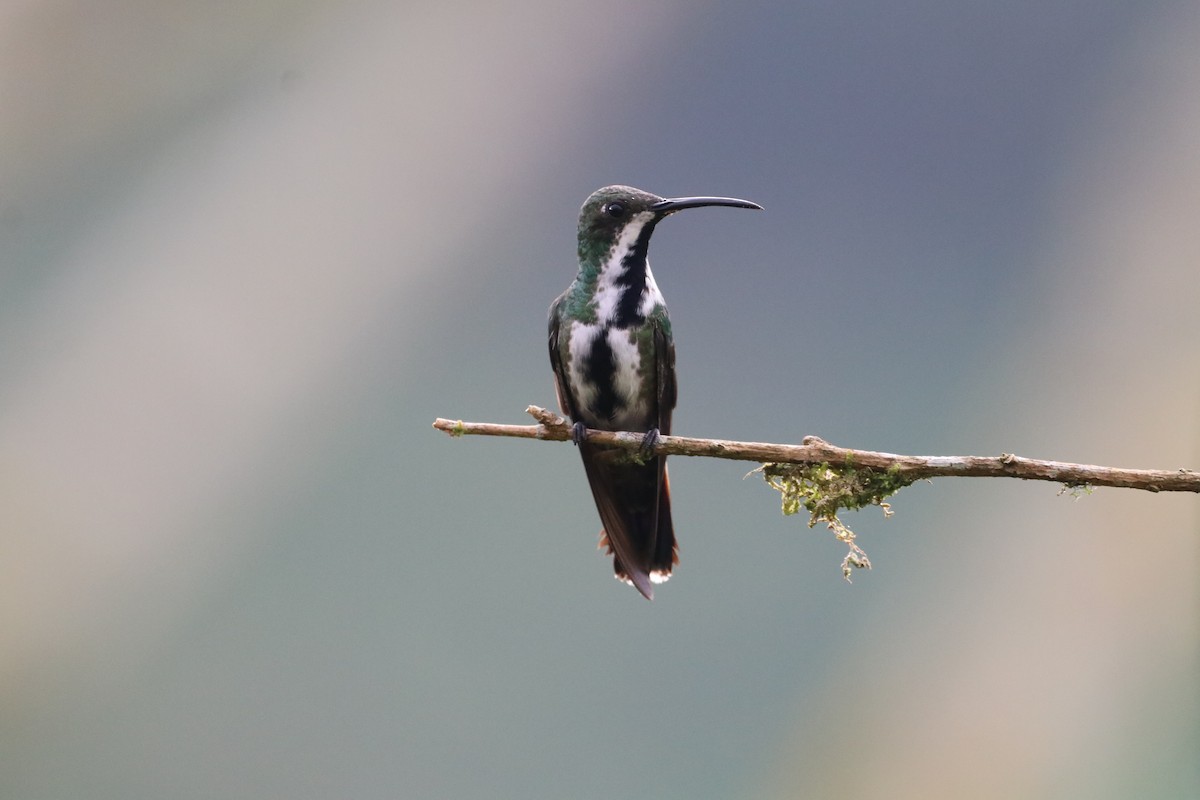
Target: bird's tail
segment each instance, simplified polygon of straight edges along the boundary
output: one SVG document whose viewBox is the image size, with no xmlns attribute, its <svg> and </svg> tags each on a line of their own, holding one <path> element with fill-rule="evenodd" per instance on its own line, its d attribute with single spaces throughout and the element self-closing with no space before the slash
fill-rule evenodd
<svg viewBox="0 0 1200 800">
<path fill-rule="evenodd" d="M 617 578 L 633 586 L 648 599 L 653 599 L 653 584 L 665 582 L 671 575 L 674 565 L 678 563 L 677 545 L 674 534 L 670 503 L 669 483 L 664 463 L 661 482 L 658 488 L 656 502 L 650 502 L 639 508 L 626 509 L 620 520 L 611 526 L 621 532 L 620 537 L 610 537 L 608 531 L 610 520 L 606 522 L 606 528 L 601 531 L 600 546 L 613 556 L 614 573 Z"/>
</svg>

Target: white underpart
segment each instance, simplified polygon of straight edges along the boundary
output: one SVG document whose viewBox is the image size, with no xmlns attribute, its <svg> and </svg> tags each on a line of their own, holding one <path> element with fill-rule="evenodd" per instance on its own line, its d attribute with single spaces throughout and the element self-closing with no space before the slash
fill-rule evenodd
<svg viewBox="0 0 1200 800">
<path fill-rule="evenodd" d="M 639 305 L 639 314 L 643 317 L 647 317 L 652 313 L 656 306 L 665 305 L 665 301 L 656 283 L 647 260 L 646 273 L 646 284 Z"/>
<path fill-rule="evenodd" d="M 596 323 L 572 322 L 569 335 L 570 367 L 570 383 L 579 393 L 576 399 L 582 412 L 588 413 L 597 393 L 589 388 L 585 372 L 586 360 L 597 336 L 604 335 L 614 358 L 614 384 L 618 399 L 614 418 L 607 421 L 619 428 L 644 416 L 644 400 L 638 393 L 641 356 L 637 343 L 630 329 L 613 327 L 621 297 L 626 288 L 618 285 L 618 280 L 626 273 L 624 258 L 634 247 L 645 226 L 655 216 L 650 212 L 643 212 L 632 219 L 610 251 L 600 269 L 595 297 Z M 645 286 L 638 303 L 638 313 L 644 318 L 665 302 L 647 265 Z"/>
<path fill-rule="evenodd" d="M 641 354 L 630 330 L 610 327 L 607 331 L 607 341 L 613 353 L 615 366 L 614 381 L 615 389 L 620 405 L 613 421 L 619 427 L 627 427 L 624 421 L 625 417 L 632 415 L 634 419 L 645 417 L 639 392 L 639 384 L 638 375 L 641 364 Z"/>
<path fill-rule="evenodd" d="M 600 269 L 595 298 L 597 319 L 600 324 L 609 325 L 615 317 L 622 292 L 617 282 L 625 273 L 624 257 L 633 249 L 644 228 L 653 218 L 653 214 L 649 211 L 640 213 L 631 219 L 610 251 Z"/>
<path fill-rule="evenodd" d="M 577 391 L 576 400 L 582 413 L 589 416 L 597 395 L 585 373 L 586 362 L 596 337 L 603 333 L 614 356 L 614 387 L 617 397 L 614 418 L 606 421 L 619 428 L 624 428 L 644 416 L 644 399 L 638 395 L 638 375 L 641 364 L 641 355 L 635 340 L 629 329 L 602 326 L 575 321 L 571 325 L 569 336 L 569 359 L 570 383 Z"/>
<path fill-rule="evenodd" d="M 569 385 L 575 388 L 577 395 L 575 399 L 581 411 L 589 410 L 596 397 L 596 393 L 591 387 L 585 372 L 586 361 L 593 342 L 601 329 L 599 325 L 573 321 L 569 331 Z"/>
</svg>

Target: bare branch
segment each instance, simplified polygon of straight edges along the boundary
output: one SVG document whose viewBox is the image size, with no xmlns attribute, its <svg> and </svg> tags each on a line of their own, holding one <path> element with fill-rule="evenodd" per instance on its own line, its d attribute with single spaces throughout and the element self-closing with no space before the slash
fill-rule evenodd
<svg viewBox="0 0 1200 800">
<path fill-rule="evenodd" d="M 918 480 L 940 477 L 1002 477 L 1055 482 L 1071 487 L 1098 486 L 1140 489 L 1153 492 L 1172 491 L 1200 493 L 1200 473 L 1189 469 L 1167 470 L 1127 469 L 1033 459 L 1007 454 L 996 456 L 912 456 L 837 447 L 815 436 L 808 436 L 798 445 L 662 436 L 654 449 L 655 454 L 722 458 L 772 464 L 827 465 L 834 468 L 853 467 L 886 471 L 900 483 L 908 484 Z M 437 419 L 433 427 L 455 436 L 466 435 L 502 436 L 562 441 L 571 440 L 571 425 L 566 419 L 543 408 L 531 405 L 526 411 L 540 423 L 526 426 L 468 422 Z M 589 430 L 586 437 L 591 442 L 635 451 L 642 446 L 643 433 Z"/>
</svg>

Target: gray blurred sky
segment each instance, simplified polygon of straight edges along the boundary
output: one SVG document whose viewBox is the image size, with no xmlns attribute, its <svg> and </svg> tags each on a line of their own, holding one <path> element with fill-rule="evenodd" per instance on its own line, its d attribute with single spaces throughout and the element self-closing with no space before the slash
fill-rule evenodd
<svg viewBox="0 0 1200 800">
<path fill-rule="evenodd" d="M 602 797 L 1175 798 L 1200 794 L 1197 498 L 1102 490 L 1073 503 L 1045 485 L 947 480 L 902 492 L 889 521 L 867 512 L 850 519 L 877 568 L 844 585 L 835 541 L 780 515 L 772 493 L 735 463 L 677 460 L 671 469 L 683 564 L 652 605 L 612 580 L 578 458 L 569 446 L 445 438 L 428 427 L 435 416 L 519 422 L 526 404 L 554 401 L 544 344 L 546 307 L 572 278 L 577 207 L 594 187 L 624 181 L 661 194 L 727 194 L 761 202 L 765 214 L 692 211 L 661 226 L 650 255 L 678 331 L 681 434 L 788 441 L 812 433 L 845 445 L 906 452 L 1020 454 L 1127 466 L 1200 467 L 1200 147 L 1200 9 L 1192 2 L 838 3 L 129 3 L 11 2 L 0 10 L 0 766 L 0 796 L 16 798 Z"/>
</svg>

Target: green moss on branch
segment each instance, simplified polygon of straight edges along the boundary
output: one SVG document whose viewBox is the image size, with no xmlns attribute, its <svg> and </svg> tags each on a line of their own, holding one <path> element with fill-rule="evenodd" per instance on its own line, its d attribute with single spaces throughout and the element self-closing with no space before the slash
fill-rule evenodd
<svg viewBox="0 0 1200 800">
<path fill-rule="evenodd" d="M 848 582 L 853 569 L 871 567 L 867 554 L 855 542 L 855 534 L 838 516 L 841 510 L 857 510 L 870 505 L 880 506 L 886 518 L 893 513 L 886 499 L 914 481 L 901 476 L 898 464 L 886 470 L 852 466 L 852 462 L 836 468 L 822 461 L 818 464 L 798 464 L 768 463 L 759 468 L 768 485 L 780 492 L 782 500 L 782 510 L 785 515 L 794 515 L 802 508 L 809 512 L 809 528 L 824 522 L 839 541 L 847 545 L 848 552 L 842 563 L 843 575 Z"/>
</svg>

